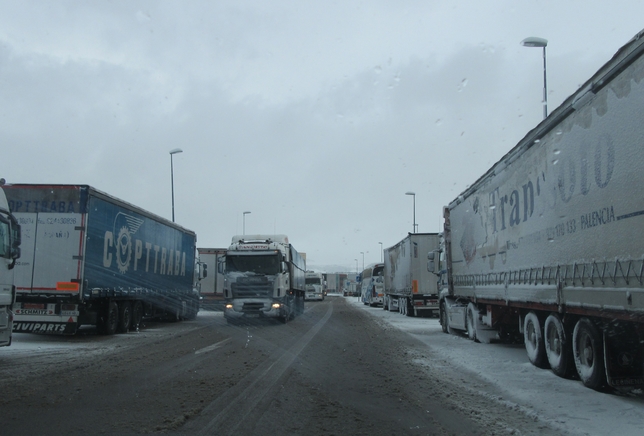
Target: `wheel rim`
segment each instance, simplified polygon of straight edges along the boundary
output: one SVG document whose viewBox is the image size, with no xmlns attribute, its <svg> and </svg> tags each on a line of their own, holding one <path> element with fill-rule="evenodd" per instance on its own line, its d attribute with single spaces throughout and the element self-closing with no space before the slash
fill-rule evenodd
<svg viewBox="0 0 644 436">
<path fill-rule="evenodd" d="M 546 345 L 551 352 L 560 357 L 562 350 L 561 343 L 561 339 L 557 330 L 554 325 L 549 327 L 546 335 L 547 337 Z"/>
</svg>

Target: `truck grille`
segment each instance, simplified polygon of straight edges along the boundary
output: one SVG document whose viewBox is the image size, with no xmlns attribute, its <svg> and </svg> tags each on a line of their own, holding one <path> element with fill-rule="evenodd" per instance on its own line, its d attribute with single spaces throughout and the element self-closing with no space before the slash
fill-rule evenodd
<svg viewBox="0 0 644 436">
<path fill-rule="evenodd" d="M 273 286 L 272 282 L 265 282 L 263 283 L 232 283 L 231 288 L 233 298 L 249 298 L 258 297 L 263 298 L 268 297 L 272 297 Z"/>
</svg>

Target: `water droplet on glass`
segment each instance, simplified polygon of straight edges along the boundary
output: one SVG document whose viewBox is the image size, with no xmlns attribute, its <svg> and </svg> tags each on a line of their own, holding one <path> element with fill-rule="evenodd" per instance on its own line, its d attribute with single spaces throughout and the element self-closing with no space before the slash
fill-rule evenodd
<svg viewBox="0 0 644 436">
<path fill-rule="evenodd" d="M 560 130 L 556 132 L 556 135 L 561 135 L 563 132 Z"/>
<path fill-rule="evenodd" d="M 382 72 L 382 68 L 380 66 L 376 66 L 374 69 L 374 71 L 376 74 L 380 74 Z"/>
<path fill-rule="evenodd" d="M 558 149 L 554 149 L 553 153 L 556 155 L 558 155 L 562 152 Z"/>
<path fill-rule="evenodd" d="M 435 123 L 436 123 L 437 127 L 438 126 L 442 125 L 442 119 L 438 118 L 440 119 L 437 119 Z"/>
<path fill-rule="evenodd" d="M 558 163 L 558 159 L 556 159 L 552 161 L 553 165 L 557 165 Z"/>
</svg>

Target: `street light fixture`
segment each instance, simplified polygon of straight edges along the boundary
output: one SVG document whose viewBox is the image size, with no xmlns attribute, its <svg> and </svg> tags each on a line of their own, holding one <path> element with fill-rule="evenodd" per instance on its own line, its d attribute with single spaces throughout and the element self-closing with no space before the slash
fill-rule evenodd
<svg viewBox="0 0 644 436">
<path fill-rule="evenodd" d="M 381 260 L 382 263 L 383 261 L 383 243 L 381 242 L 379 242 L 380 246 Z"/>
<path fill-rule="evenodd" d="M 170 153 L 171 161 L 171 181 L 172 203 L 172 219 L 173 223 L 175 221 L 174 202 L 174 193 L 173 172 L 173 155 L 176 154 L 184 152 L 179 148 L 175 148 L 168 153 Z"/>
<path fill-rule="evenodd" d="M 413 196 L 413 229 L 412 233 L 416 233 L 417 231 L 416 219 L 415 214 L 415 192 L 413 192 L 410 191 L 405 193 L 405 195 L 408 195 Z"/>
<path fill-rule="evenodd" d="M 544 119 L 547 118 L 547 85 L 546 62 L 546 47 L 548 42 L 546 39 L 537 37 L 529 37 L 522 40 L 521 44 L 526 47 L 543 47 L 543 75 L 544 79 L 543 94 L 543 109 Z"/>
<path fill-rule="evenodd" d="M 252 213 L 249 211 L 244 211 L 243 214 L 243 235 L 245 235 L 245 217 L 246 215 Z"/>
</svg>

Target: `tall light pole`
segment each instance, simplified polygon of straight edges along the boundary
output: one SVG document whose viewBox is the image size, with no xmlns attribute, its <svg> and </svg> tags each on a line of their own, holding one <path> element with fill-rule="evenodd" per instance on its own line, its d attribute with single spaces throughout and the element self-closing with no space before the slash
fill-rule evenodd
<svg viewBox="0 0 644 436">
<path fill-rule="evenodd" d="M 362 252 L 361 251 L 362 259 L 362 270 L 364 271 L 365 266 L 364 263 L 364 254 L 366 253 Z"/>
<path fill-rule="evenodd" d="M 546 47 L 548 42 L 547 39 L 536 37 L 528 37 L 521 41 L 521 44 L 526 47 L 542 47 L 543 49 L 543 89 L 543 113 L 544 119 L 547 118 L 547 84 L 546 61 Z"/>
<path fill-rule="evenodd" d="M 245 217 L 246 215 L 252 213 L 249 211 L 244 211 L 243 214 L 243 235 L 245 235 Z"/>
<path fill-rule="evenodd" d="M 184 152 L 179 148 L 175 148 L 168 153 L 170 153 L 171 161 L 171 181 L 172 203 L 172 219 L 173 223 L 175 221 L 174 202 L 174 193 L 173 172 L 173 155 L 176 154 Z"/>
<path fill-rule="evenodd" d="M 416 233 L 416 226 L 415 207 L 415 192 L 412 192 L 410 191 L 405 193 L 405 195 L 408 195 L 413 196 L 413 229 L 412 233 Z"/>
<path fill-rule="evenodd" d="M 381 261 L 382 263 L 383 261 L 383 255 L 384 257 L 383 250 L 383 244 L 382 242 L 378 242 L 380 245 Z"/>
</svg>

